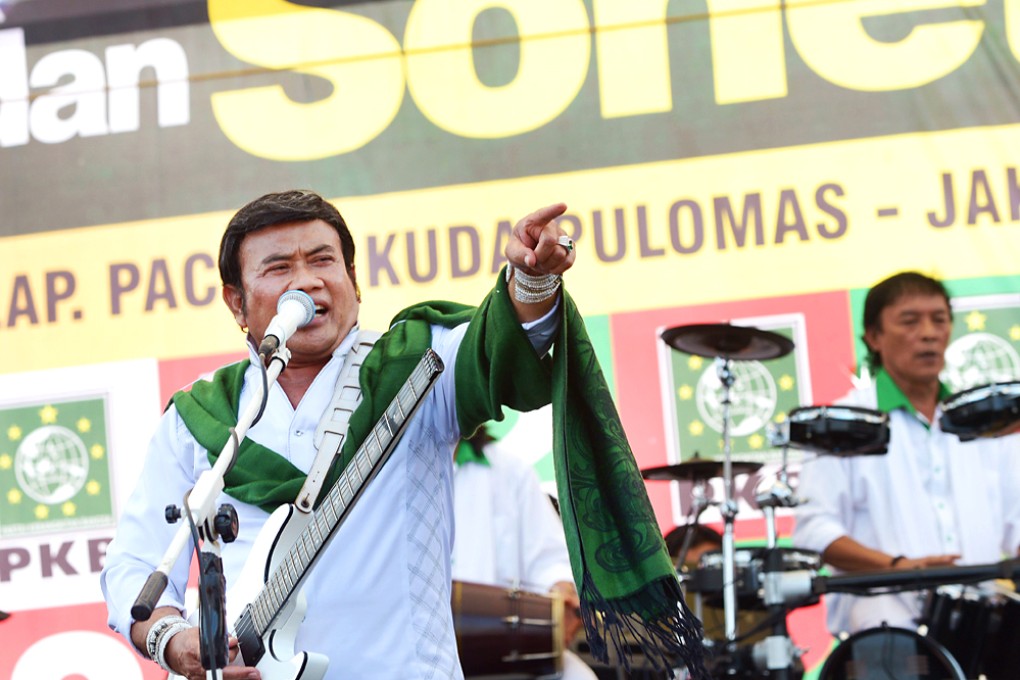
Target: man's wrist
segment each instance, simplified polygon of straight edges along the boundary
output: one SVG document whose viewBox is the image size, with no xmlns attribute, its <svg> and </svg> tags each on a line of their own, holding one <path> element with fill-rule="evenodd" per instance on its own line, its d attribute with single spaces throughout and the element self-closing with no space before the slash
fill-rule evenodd
<svg viewBox="0 0 1020 680">
<path fill-rule="evenodd" d="M 897 555 L 890 560 L 889 567 L 894 568 L 902 561 L 907 558 L 903 555 Z"/>
<path fill-rule="evenodd" d="M 169 615 L 161 618 L 152 625 L 147 632 L 145 642 L 148 657 L 159 664 L 163 669 L 169 672 L 174 672 L 167 664 L 165 658 L 165 652 L 171 638 L 178 633 L 191 627 L 187 620 L 179 615 Z"/>
</svg>

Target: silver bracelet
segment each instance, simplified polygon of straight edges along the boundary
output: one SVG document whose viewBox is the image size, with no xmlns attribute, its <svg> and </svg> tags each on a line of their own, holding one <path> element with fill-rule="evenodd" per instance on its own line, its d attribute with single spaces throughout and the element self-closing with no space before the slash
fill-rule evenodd
<svg viewBox="0 0 1020 680">
<path fill-rule="evenodd" d="M 169 615 L 158 619 L 149 629 L 146 636 L 146 650 L 150 659 L 155 661 L 157 655 L 159 638 L 163 632 L 173 624 L 187 621 L 179 615 Z"/>
<path fill-rule="evenodd" d="M 176 673 L 176 671 L 170 667 L 165 657 L 165 653 L 171 639 L 177 634 L 192 627 L 193 625 L 182 619 L 173 623 L 165 629 L 159 638 L 157 646 L 157 653 L 154 660 L 158 663 L 160 667 L 169 673 Z"/>
<path fill-rule="evenodd" d="M 555 274 L 547 274 L 535 276 L 530 275 L 508 264 L 508 281 L 512 273 L 515 282 L 514 289 L 514 297 L 517 301 L 527 304 L 532 304 L 542 302 L 554 296 L 561 285 L 562 277 Z"/>
</svg>

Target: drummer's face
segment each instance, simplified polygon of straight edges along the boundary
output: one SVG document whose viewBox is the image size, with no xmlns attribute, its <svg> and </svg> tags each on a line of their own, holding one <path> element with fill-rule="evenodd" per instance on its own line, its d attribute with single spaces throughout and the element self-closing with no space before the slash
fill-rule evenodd
<svg viewBox="0 0 1020 680">
<path fill-rule="evenodd" d="M 951 312 L 945 299 L 941 295 L 915 294 L 902 295 L 881 311 L 879 328 L 867 331 L 865 335 L 869 345 L 880 354 L 883 367 L 898 382 L 924 382 L 937 381 L 944 364 L 944 353 L 948 345 L 952 324 Z"/>
</svg>

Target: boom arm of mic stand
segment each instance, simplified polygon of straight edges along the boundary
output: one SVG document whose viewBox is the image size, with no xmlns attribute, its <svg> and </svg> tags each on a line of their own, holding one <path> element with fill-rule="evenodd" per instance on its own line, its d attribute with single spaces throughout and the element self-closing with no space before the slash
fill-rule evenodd
<svg viewBox="0 0 1020 680">
<path fill-rule="evenodd" d="M 188 501 L 195 526 L 201 527 L 207 524 L 216 513 L 215 502 L 224 487 L 224 476 L 235 461 L 239 444 L 246 434 L 259 410 L 263 396 L 261 385 L 259 385 L 243 414 L 239 415 L 237 426 L 233 430 L 234 434 L 225 445 L 212 468 L 202 473 L 188 496 Z M 190 524 L 183 520 L 157 568 L 148 577 L 131 609 L 132 618 L 137 621 L 148 620 L 168 582 L 168 574 L 191 540 Z M 284 347 L 277 352 L 267 369 L 267 385 L 271 385 L 286 366 L 290 358 L 289 351 Z"/>
</svg>

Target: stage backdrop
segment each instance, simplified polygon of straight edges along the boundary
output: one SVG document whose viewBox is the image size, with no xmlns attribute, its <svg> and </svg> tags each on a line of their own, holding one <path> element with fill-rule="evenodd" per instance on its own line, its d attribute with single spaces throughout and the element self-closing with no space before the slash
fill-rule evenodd
<svg viewBox="0 0 1020 680">
<path fill-rule="evenodd" d="M 946 380 L 956 389 L 1020 376 L 1020 177 L 1020 0 L 542 0 L 397 0 L 381 2 L 249 0 L 31 0 L 0 3 L 0 592 L 1 677 L 27 680 L 159 677 L 107 628 L 97 576 L 162 407 L 171 393 L 204 371 L 244 353 L 243 339 L 220 300 L 215 260 L 220 235 L 233 210 L 264 192 L 309 187 L 336 201 L 355 234 L 364 326 L 382 328 L 403 305 L 426 298 L 478 301 L 492 284 L 511 224 L 536 207 L 563 200 L 569 207 L 561 223 L 577 243 L 578 259 L 565 284 L 589 322 L 640 467 L 720 455 L 722 419 L 715 364 L 665 347 L 658 334 L 679 324 L 729 322 L 772 330 L 795 341 L 795 353 L 776 361 L 737 363 L 731 429 L 734 457 L 767 463 L 759 472 L 737 478 L 738 538 L 755 542 L 766 534 L 753 497 L 778 471 L 767 428 L 798 407 L 830 403 L 860 378 L 859 316 L 863 290 L 892 272 L 913 268 L 945 279 L 956 299 L 956 323 Z M 503 429 L 549 481 L 548 414 L 512 414 Z M 674 482 L 648 482 L 649 493 L 664 531 L 684 520 L 691 490 Z M 795 612 L 792 628 L 814 670 L 831 644 L 815 607 Z M 792 518 L 781 512 L 780 535 L 789 537 Z M 722 498 L 718 479 L 708 493 Z"/>
</svg>

